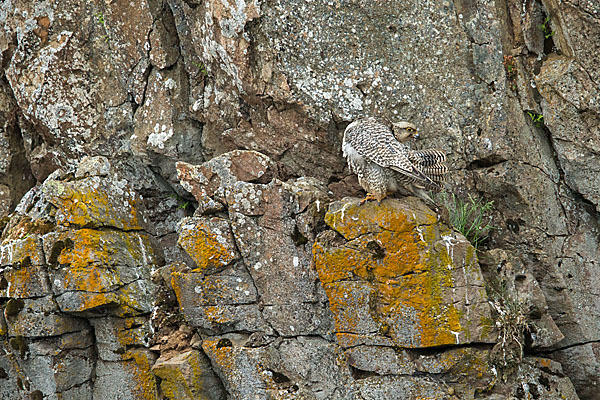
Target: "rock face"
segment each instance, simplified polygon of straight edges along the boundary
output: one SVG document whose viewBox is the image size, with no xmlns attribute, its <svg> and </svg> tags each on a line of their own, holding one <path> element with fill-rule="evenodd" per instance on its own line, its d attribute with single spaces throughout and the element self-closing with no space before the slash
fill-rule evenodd
<svg viewBox="0 0 600 400">
<path fill-rule="evenodd" d="M 356 200 L 351 202 L 332 203 L 324 221 L 334 230 L 321 234 L 314 248 L 315 266 L 328 297 L 334 316 L 339 343 L 345 347 L 354 347 L 361 344 L 396 346 L 404 348 L 422 348 L 494 341 L 495 335 L 482 277 L 473 248 L 468 241 L 439 224 L 429 210 L 417 202 L 400 202 L 385 201 L 380 207 L 372 203 L 362 206 Z"/>
<path fill-rule="evenodd" d="M 206 398 L 210 399 L 289 398 L 569 398 L 596 399 L 600 390 L 599 233 L 600 9 L 594 2 L 495 0 L 424 2 L 395 1 L 160 0 L 96 2 L 7 0 L 0 4 L 0 306 L 0 398 Z M 409 120 L 419 126 L 422 140 L 414 146 L 446 150 L 454 168 L 448 189 L 494 201 L 492 238 L 478 252 L 415 199 L 391 199 L 379 204 L 358 204 L 359 187 L 345 166 L 340 147 L 343 129 L 355 118 L 369 115 Z"/>
<path fill-rule="evenodd" d="M 234 151 L 217 157 L 198 167 L 179 162 L 178 167 L 183 185 L 192 189 L 200 205 L 193 217 L 183 219 L 178 229 L 180 245 L 194 262 L 170 267 L 170 282 L 186 322 L 201 335 L 203 349 L 230 398 L 384 399 L 393 396 L 408 398 L 470 398 L 485 391 L 490 398 L 495 395 L 518 395 L 513 379 L 528 379 L 547 398 L 577 398 L 569 380 L 560 376 L 560 365 L 553 373 L 541 372 L 541 365 L 551 360 L 526 358 L 521 371 L 500 384 L 491 361 L 498 335 L 475 250 L 465 238 L 439 223 L 434 213 L 414 198 L 361 205 L 358 199 L 346 199 L 330 203 L 324 187 L 313 180 L 292 180 L 286 183 L 273 179 L 262 184 L 256 181 L 270 175 L 272 162 L 259 153 Z M 429 353 L 428 348 L 448 348 L 444 351 Z M 439 374 L 441 381 L 433 381 L 428 374 Z M 547 389 L 539 382 L 549 382 Z"/>
<path fill-rule="evenodd" d="M 2 268 L 2 297 L 8 299 L 4 312 L 7 339 L 2 343 L 5 353 L 2 366 L 7 384 L 2 386 L 2 397 L 17 398 L 29 392 L 65 398 L 131 398 L 134 393 L 151 397 L 156 391 L 154 380 L 148 369 L 156 357 L 146 349 L 150 334 L 149 315 L 152 310 L 153 287 L 150 278 L 151 270 L 157 266 L 157 257 L 151 243 L 149 234 L 144 228 L 143 206 L 140 197 L 112 170 L 110 176 L 99 176 L 89 164 L 96 160 L 98 165 L 109 165 L 106 159 L 88 160 L 81 163 L 78 172 L 86 169 L 89 175 L 76 180 L 59 170 L 50 175 L 42 185 L 33 189 L 24 197 L 4 230 L 0 261 Z"/>
</svg>

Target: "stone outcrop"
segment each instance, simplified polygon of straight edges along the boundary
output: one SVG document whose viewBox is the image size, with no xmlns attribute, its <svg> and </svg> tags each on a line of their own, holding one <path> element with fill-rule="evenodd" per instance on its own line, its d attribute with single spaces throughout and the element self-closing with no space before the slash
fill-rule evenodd
<svg viewBox="0 0 600 400">
<path fill-rule="evenodd" d="M 438 223 L 431 211 L 418 202 L 385 201 L 379 206 L 374 203 L 362 205 L 357 201 L 331 203 L 325 220 L 332 230 L 322 233 L 314 248 L 315 265 L 333 311 L 339 343 L 344 347 L 355 347 L 362 344 L 408 348 L 420 348 L 494 342 L 495 335 L 482 276 L 478 266 L 474 248 L 465 239 Z"/>
<path fill-rule="evenodd" d="M 402 392 L 406 398 L 495 398 L 499 396 L 595 399 L 600 389 L 600 321 L 598 287 L 600 184 L 598 180 L 600 10 L 594 2 L 543 0 L 404 2 L 161 0 L 95 2 L 6 0 L 0 6 L 0 269 L 0 398 L 327 398 L 391 398 Z M 494 202 L 492 236 L 478 252 L 414 198 L 359 205 L 360 188 L 346 167 L 340 149 L 342 131 L 352 119 L 367 115 L 409 120 L 421 128 L 419 147 L 437 147 L 447 152 L 453 168 L 448 188 L 462 196 L 471 194 Z"/>
<path fill-rule="evenodd" d="M 49 176 L 43 184 L 27 193 L 3 232 L 0 254 L 2 297 L 9 300 L 4 308 L 5 336 L 2 346 L 5 352 L 2 368 L 7 384 L 2 386 L 2 397 L 18 398 L 20 394 L 39 392 L 44 395 L 66 398 L 125 398 L 134 393 L 150 397 L 157 389 L 149 368 L 157 358 L 146 349 L 151 331 L 148 315 L 152 312 L 154 291 L 150 278 L 151 270 L 157 266 L 157 259 L 149 234 L 145 229 L 142 200 L 126 182 L 114 173 L 107 159 L 85 159 L 77 171 L 78 178 L 58 170 Z"/>
</svg>

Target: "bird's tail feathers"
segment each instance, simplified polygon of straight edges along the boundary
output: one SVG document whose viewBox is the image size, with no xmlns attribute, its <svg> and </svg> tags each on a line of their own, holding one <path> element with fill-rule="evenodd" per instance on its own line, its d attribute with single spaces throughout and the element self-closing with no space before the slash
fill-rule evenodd
<svg viewBox="0 0 600 400">
<path fill-rule="evenodd" d="M 444 179 L 448 171 L 448 167 L 444 164 L 434 164 L 436 165 L 420 167 L 422 168 L 419 169 L 425 174 L 431 177 L 435 176 Z"/>
<path fill-rule="evenodd" d="M 433 166 L 446 161 L 446 154 L 439 150 L 435 149 L 427 149 L 423 150 L 414 150 L 409 153 L 408 157 L 412 162 L 417 164 L 423 167 Z"/>
</svg>

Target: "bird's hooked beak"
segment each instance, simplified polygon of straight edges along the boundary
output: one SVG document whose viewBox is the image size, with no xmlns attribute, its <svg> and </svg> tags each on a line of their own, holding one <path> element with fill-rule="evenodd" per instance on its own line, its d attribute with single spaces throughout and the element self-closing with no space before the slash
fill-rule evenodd
<svg viewBox="0 0 600 400">
<path fill-rule="evenodd" d="M 414 136 L 413 134 L 414 139 L 419 139 L 420 135 L 418 131 L 415 131 Z"/>
</svg>

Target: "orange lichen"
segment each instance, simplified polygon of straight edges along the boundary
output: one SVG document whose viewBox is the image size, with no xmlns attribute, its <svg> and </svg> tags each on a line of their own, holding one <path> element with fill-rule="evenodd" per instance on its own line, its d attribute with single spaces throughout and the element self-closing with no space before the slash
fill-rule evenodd
<svg viewBox="0 0 600 400">
<path fill-rule="evenodd" d="M 47 293 L 42 284 L 43 273 L 40 269 L 40 267 L 28 265 L 30 266 L 23 266 L 6 270 L 3 274 L 4 283 L 0 293 L 3 297 L 20 298 L 26 298 L 39 296 L 41 294 L 47 294 Z"/>
<path fill-rule="evenodd" d="M 379 205 L 374 202 L 365 203 L 363 206 L 358 202 L 353 202 L 345 203 L 341 208 L 337 209 L 333 212 L 328 212 L 325 217 L 325 222 L 349 240 L 353 239 L 370 232 L 379 232 L 384 230 L 398 232 L 409 231 L 413 231 L 415 222 L 426 225 L 434 224 L 437 220 L 435 216 L 430 212 L 426 212 L 422 207 L 413 209 L 403 204 L 386 200 Z"/>
<path fill-rule="evenodd" d="M 182 290 L 181 283 L 183 280 L 183 273 L 178 271 L 173 271 L 171 274 L 171 286 L 176 295 L 177 300 L 180 305 L 182 304 Z"/>
<path fill-rule="evenodd" d="M 121 189 L 125 194 L 114 196 L 114 187 L 106 186 L 104 181 L 100 179 L 90 178 L 86 185 L 76 182 L 62 182 L 54 181 L 46 183 L 48 192 L 52 194 L 51 202 L 62 211 L 57 219 L 59 224 L 67 226 L 111 226 L 126 230 L 138 230 L 142 229 L 139 222 L 137 200 L 129 189 Z"/>
<path fill-rule="evenodd" d="M 347 202 L 344 207 L 326 215 L 325 220 L 334 229 L 350 240 L 346 245 L 329 248 L 326 243 L 317 242 L 313 249 L 315 265 L 321 281 L 328 296 L 338 332 L 362 333 L 357 330 L 362 322 L 363 328 L 374 322 L 399 345 L 409 347 L 428 347 L 458 343 L 458 336 L 462 329 L 458 310 L 444 298 L 442 287 L 453 287 L 452 272 L 448 267 L 452 262 L 446 251 L 437 251 L 419 237 L 436 236 L 434 232 L 423 232 L 434 228 L 428 225 L 436 217 L 420 214 L 416 216 L 408 210 L 397 208 L 393 202 L 383 202 L 380 207 L 370 204 L 362 206 Z M 360 321 L 364 316 L 356 312 L 360 308 L 368 307 L 372 321 Z M 372 248 L 381 248 L 381 254 L 374 254 Z M 356 281 L 356 285 L 348 286 L 348 279 Z M 368 300 L 364 298 L 367 292 L 371 293 Z"/>
<path fill-rule="evenodd" d="M 215 324 L 226 324 L 232 322 L 233 320 L 228 314 L 226 307 L 221 305 L 215 306 L 206 306 L 203 310 L 206 316 L 208 321 Z"/>
<path fill-rule="evenodd" d="M 553 365 L 553 361 L 549 359 L 546 358 L 536 357 L 535 360 L 541 368 L 546 368 L 548 369 L 552 367 Z"/>
<path fill-rule="evenodd" d="M 69 243 L 68 247 L 60 247 L 60 252 L 55 256 L 57 264 L 62 267 L 54 275 L 59 278 L 63 291 L 83 292 L 79 294 L 81 304 L 77 311 L 85 310 L 112 303 L 117 303 L 135 309 L 140 309 L 137 298 L 139 294 L 135 287 L 126 286 L 128 282 L 123 282 L 120 269 L 116 268 L 116 263 L 133 263 L 132 267 L 143 268 L 154 262 L 154 256 L 147 238 L 142 235 L 120 232 L 109 232 L 87 229 L 82 229 L 59 236 L 56 240 Z"/>
<path fill-rule="evenodd" d="M 364 316 L 356 312 L 358 307 L 368 307 L 370 298 L 369 291 L 361 290 L 361 287 L 353 282 L 343 282 L 338 284 L 324 285 L 325 290 L 330 298 L 330 308 L 333 314 L 337 332 L 357 332 Z M 332 298 L 336 301 L 331 302 Z"/>
<path fill-rule="evenodd" d="M 204 351 L 208 355 L 212 362 L 216 364 L 219 368 L 230 372 L 235 366 L 234 353 L 234 349 L 229 339 L 217 339 L 207 339 L 203 341 L 202 346 Z"/>
<path fill-rule="evenodd" d="M 33 220 L 28 216 L 17 216 L 14 218 L 18 218 L 18 222 L 12 221 L 14 224 L 8 231 L 4 233 L 3 244 L 10 240 L 20 239 L 29 237 L 32 235 L 42 235 L 47 233 L 54 229 L 54 225 L 48 221 L 42 220 Z"/>
<path fill-rule="evenodd" d="M 228 264 L 235 259 L 235 255 L 232 236 L 229 230 L 219 234 L 212 232 L 210 227 L 204 221 L 200 220 L 195 225 L 183 228 L 180 233 L 178 243 L 194 261 L 197 266 L 194 272 L 202 272 L 209 268 L 217 268 Z"/>
<path fill-rule="evenodd" d="M 3 265 L 11 264 L 16 267 L 20 265 L 36 265 L 38 266 L 43 264 L 41 242 L 39 238 L 35 233 L 19 239 L 5 240 L 0 250 L 0 257 Z"/>
<path fill-rule="evenodd" d="M 169 399 L 174 400 L 186 398 L 202 398 L 204 382 L 205 367 L 202 365 L 199 352 L 195 350 L 188 351 L 190 352 L 180 354 L 176 356 L 178 360 L 175 362 L 157 362 L 152 369 L 153 373 L 161 379 L 161 388 L 164 395 Z"/>
<path fill-rule="evenodd" d="M 151 368 L 154 361 L 149 359 L 147 350 L 130 350 L 128 352 L 133 362 L 123 362 L 133 380 L 134 386 L 134 391 L 136 398 L 143 399 L 158 399 L 158 396 L 156 380 L 151 371 Z"/>
</svg>

